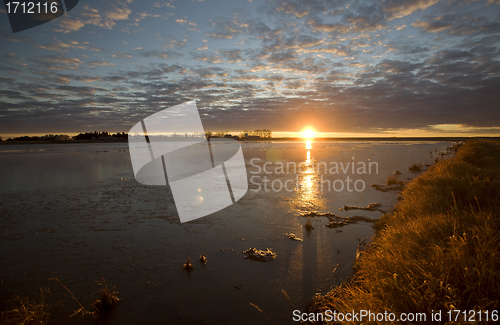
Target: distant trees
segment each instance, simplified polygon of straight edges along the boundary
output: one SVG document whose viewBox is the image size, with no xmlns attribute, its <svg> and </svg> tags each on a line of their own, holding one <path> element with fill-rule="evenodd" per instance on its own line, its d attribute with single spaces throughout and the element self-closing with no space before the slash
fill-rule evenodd
<svg viewBox="0 0 500 325">
<path fill-rule="evenodd" d="M 250 131 L 246 130 L 242 133 L 244 134 L 242 135 L 247 134 L 251 136 L 259 136 L 262 138 L 272 138 L 272 131 L 268 129 L 259 129 L 257 130 Z"/>
<path fill-rule="evenodd" d="M 7 139 L 7 141 L 53 141 L 64 140 L 68 140 L 72 137 L 66 134 L 47 134 L 43 136 L 26 136 L 11 138 Z"/>
<path fill-rule="evenodd" d="M 94 132 L 79 133 L 79 134 L 73 137 L 73 139 L 78 140 L 94 140 L 102 138 L 111 138 L 122 139 L 126 139 L 128 138 L 128 134 L 124 132 L 120 133 L 120 132 L 113 134 L 109 133 L 105 131 L 101 132 L 94 131 Z"/>
<path fill-rule="evenodd" d="M 206 131 L 205 134 L 206 138 L 223 138 L 227 133 L 227 131 L 218 131 L 214 132 L 210 131 Z"/>
<path fill-rule="evenodd" d="M 240 138 L 244 138 L 246 134 L 250 136 L 260 136 L 261 138 L 268 139 L 272 138 L 272 131 L 268 129 L 257 129 L 259 130 L 254 130 L 252 131 L 246 130 L 240 133 L 239 133 L 238 137 Z M 208 138 L 223 138 L 226 134 L 227 136 L 228 132 L 220 131 L 214 132 L 210 131 L 206 131 L 204 135 Z"/>
</svg>

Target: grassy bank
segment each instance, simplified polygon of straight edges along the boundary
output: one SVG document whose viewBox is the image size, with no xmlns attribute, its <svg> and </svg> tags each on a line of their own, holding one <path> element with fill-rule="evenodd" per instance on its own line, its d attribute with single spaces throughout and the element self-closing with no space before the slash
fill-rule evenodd
<svg viewBox="0 0 500 325">
<path fill-rule="evenodd" d="M 324 312 L 329 309 L 344 313 L 353 311 L 366 310 L 376 313 L 387 311 L 396 313 L 425 312 L 429 323 L 431 311 L 441 310 L 444 317 L 449 310 L 463 310 L 490 311 L 500 309 L 500 141 L 470 140 L 458 150 L 455 157 L 438 163 L 408 185 L 402 194 L 404 199 L 399 201 L 392 213 L 385 216 L 377 223 L 377 233 L 373 241 L 355 263 L 355 273 L 352 278 L 324 296 L 315 297 L 308 306 L 308 312 Z M 475 319 L 478 323 L 478 314 Z"/>
</svg>

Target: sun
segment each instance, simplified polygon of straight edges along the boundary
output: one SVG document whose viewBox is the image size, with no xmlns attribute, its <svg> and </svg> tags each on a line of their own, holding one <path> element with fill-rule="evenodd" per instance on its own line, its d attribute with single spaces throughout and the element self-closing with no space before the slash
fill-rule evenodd
<svg viewBox="0 0 500 325">
<path fill-rule="evenodd" d="M 311 128 L 307 128 L 302 131 L 302 137 L 307 139 L 311 139 L 315 137 L 315 131 Z"/>
</svg>

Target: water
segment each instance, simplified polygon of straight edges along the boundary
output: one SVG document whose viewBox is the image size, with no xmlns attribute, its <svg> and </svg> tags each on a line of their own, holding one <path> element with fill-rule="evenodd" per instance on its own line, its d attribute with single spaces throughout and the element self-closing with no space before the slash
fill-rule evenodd
<svg viewBox="0 0 500 325">
<path fill-rule="evenodd" d="M 89 310 L 97 286 L 94 281 L 104 278 L 116 287 L 122 300 L 106 321 L 107 324 L 259 324 L 268 322 L 266 315 L 276 324 L 290 324 L 294 309 L 302 309 L 316 292 L 325 293 L 352 274 L 352 266 L 358 244 L 371 238 L 374 234 L 371 223 L 362 222 L 335 229 L 324 227 L 329 221 L 324 217 L 311 218 L 313 230 L 309 232 L 303 227 L 308 220 L 300 215 L 313 211 L 334 213 L 339 216 L 379 218 L 383 212 L 358 210 L 338 211 L 345 205 L 366 206 L 371 203 L 381 203 L 381 210 L 389 210 L 397 200 L 397 191 L 382 192 L 371 188 L 370 184 L 383 184 L 389 175 L 399 169 L 401 179 L 416 177 L 406 169 L 413 163 L 431 164 L 437 155 L 436 150 L 443 150 L 450 144 L 442 142 L 303 142 L 242 143 L 250 185 L 248 193 L 237 203 L 209 216 L 181 225 L 168 187 L 143 186 L 134 180 L 127 143 L 102 144 L 0 145 L 0 282 L 0 296 L 35 294 L 41 286 L 50 287 L 58 300 L 64 300 L 64 309 L 53 314 L 55 322 L 91 324 L 91 319 L 77 317 L 66 319 L 79 306 L 65 297 L 59 284 L 47 279 L 55 277 L 62 281 Z M 262 249 L 270 248 L 278 255 L 275 261 L 266 263 L 244 259 L 242 251 L 251 247 Z M 317 169 L 322 162 L 330 169 L 336 163 L 345 167 L 336 174 Z M 195 268 L 190 274 L 181 268 L 190 256 Z M 358 173 L 357 167 L 372 162 L 372 173 Z M 304 241 L 292 241 L 283 234 L 292 232 Z M 203 266 L 197 259 L 204 252 L 209 262 Z M 287 172 L 280 172 L 281 163 L 289 167 Z M 265 312 L 263 316 L 251 303 Z M 288 187 L 276 192 L 280 185 Z M 347 178 L 351 179 L 349 192 Z M 351 163 L 356 163 L 354 173 Z M 338 264 L 337 272 L 331 273 Z"/>
</svg>

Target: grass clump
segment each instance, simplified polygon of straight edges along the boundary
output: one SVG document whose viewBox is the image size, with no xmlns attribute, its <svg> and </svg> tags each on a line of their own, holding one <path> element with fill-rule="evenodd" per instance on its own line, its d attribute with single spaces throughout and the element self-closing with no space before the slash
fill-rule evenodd
<svg viewBox="0 0 500 325">
<path fill-rule="evenodd" d="M 402 194 L 404 198 L 395 207 L 392 213 L 381 218 L 376 227 L 377 233 L 373 241 L 357 260 L 355 273 L 351 279 L 324 296 L 316 296 L 307 307 L 309 312 L 321 312 L 329 309 L 344 312 L 355 310 L 369 310 L 374 313 L 386 311 L 396 313 L 425 312 L 429 323 L 431 312 L 441 310 L 444 316 L 448 310 L 474 310 L 491 311 L 500 309 L 500 216 L 500 142 L 471 140 L 461 147 L 454 158 L 440 162 L 409 184 Z"/>
<path fill-rule="evenodd" d="M 391 175 L 390 175 L 386 181 L 386 186 L 404 186 L 405 184 L 405 182 L 401 180 L 399 180 L 398 175 L 393 175 L 395 174 Z"/>
<path fill-rule="evenodd" d="M 46 298 L 50 291 L 47 289 L 40 288 L 40 297 L 34 298 L 30 296 L 22 297 L 17 296 L 12 302 L 12 306 L 10 310 L 4 311 L 0 313 L 0 323 L 3 325 L 41 325 L 48 324 L 50 314 L 49 309 L 50 309 L 49 305 L 46 301 Z"/>
<path fill-rule="evenodd" d="M 93 307 L 98 317 L 104 315 L 114 308 L 120 300 L 117 295 L 116 287 L 110 285 L 106 283 L 104 279 L 102 281 L 97 283 L 102 287 L 99 291 L 99 298 L 94 302 Z"/>
<path fill-rule="evenodd" d="M 47 299 L 51 290 L 40 288 L 40 297 L 34 298 L 32 296 L 22 297 L 16 296 L 12 301 L 12 307 L 8 310 L 0 312 L 0 324 L 5 325 L 40 325 L 53 324 L 49 320 L 51 313 L 57 311 L 54 304 L 50 304 Z M 71 299 L 77 303 L 80 308 L 72 313 L 69 318 L 78 315 L 83 316 L 91 316 L 96 322 L 113 309 L 120 300 L 117 296 L 116 288 L 106 283 L 103 278 L 101 282 L 97 281 L 101 288 L 98 292 L 100 297 L 92 304 L 93 311 L 87 310 L 71 291 L 57 278 L 52 278 L 48 280 L 53 280 L 59 283 L 66 291 Z M 59 302 L 59 308 L 62 306 Z"/>
<path fill-rule="evenodd" d="M 419 164 L 414 163 L 414 164 L 411 165 L 408 169 L 409 171 L 414 172 L 421 172 L 422 170 L 422 166 Z"/>
</svg>

